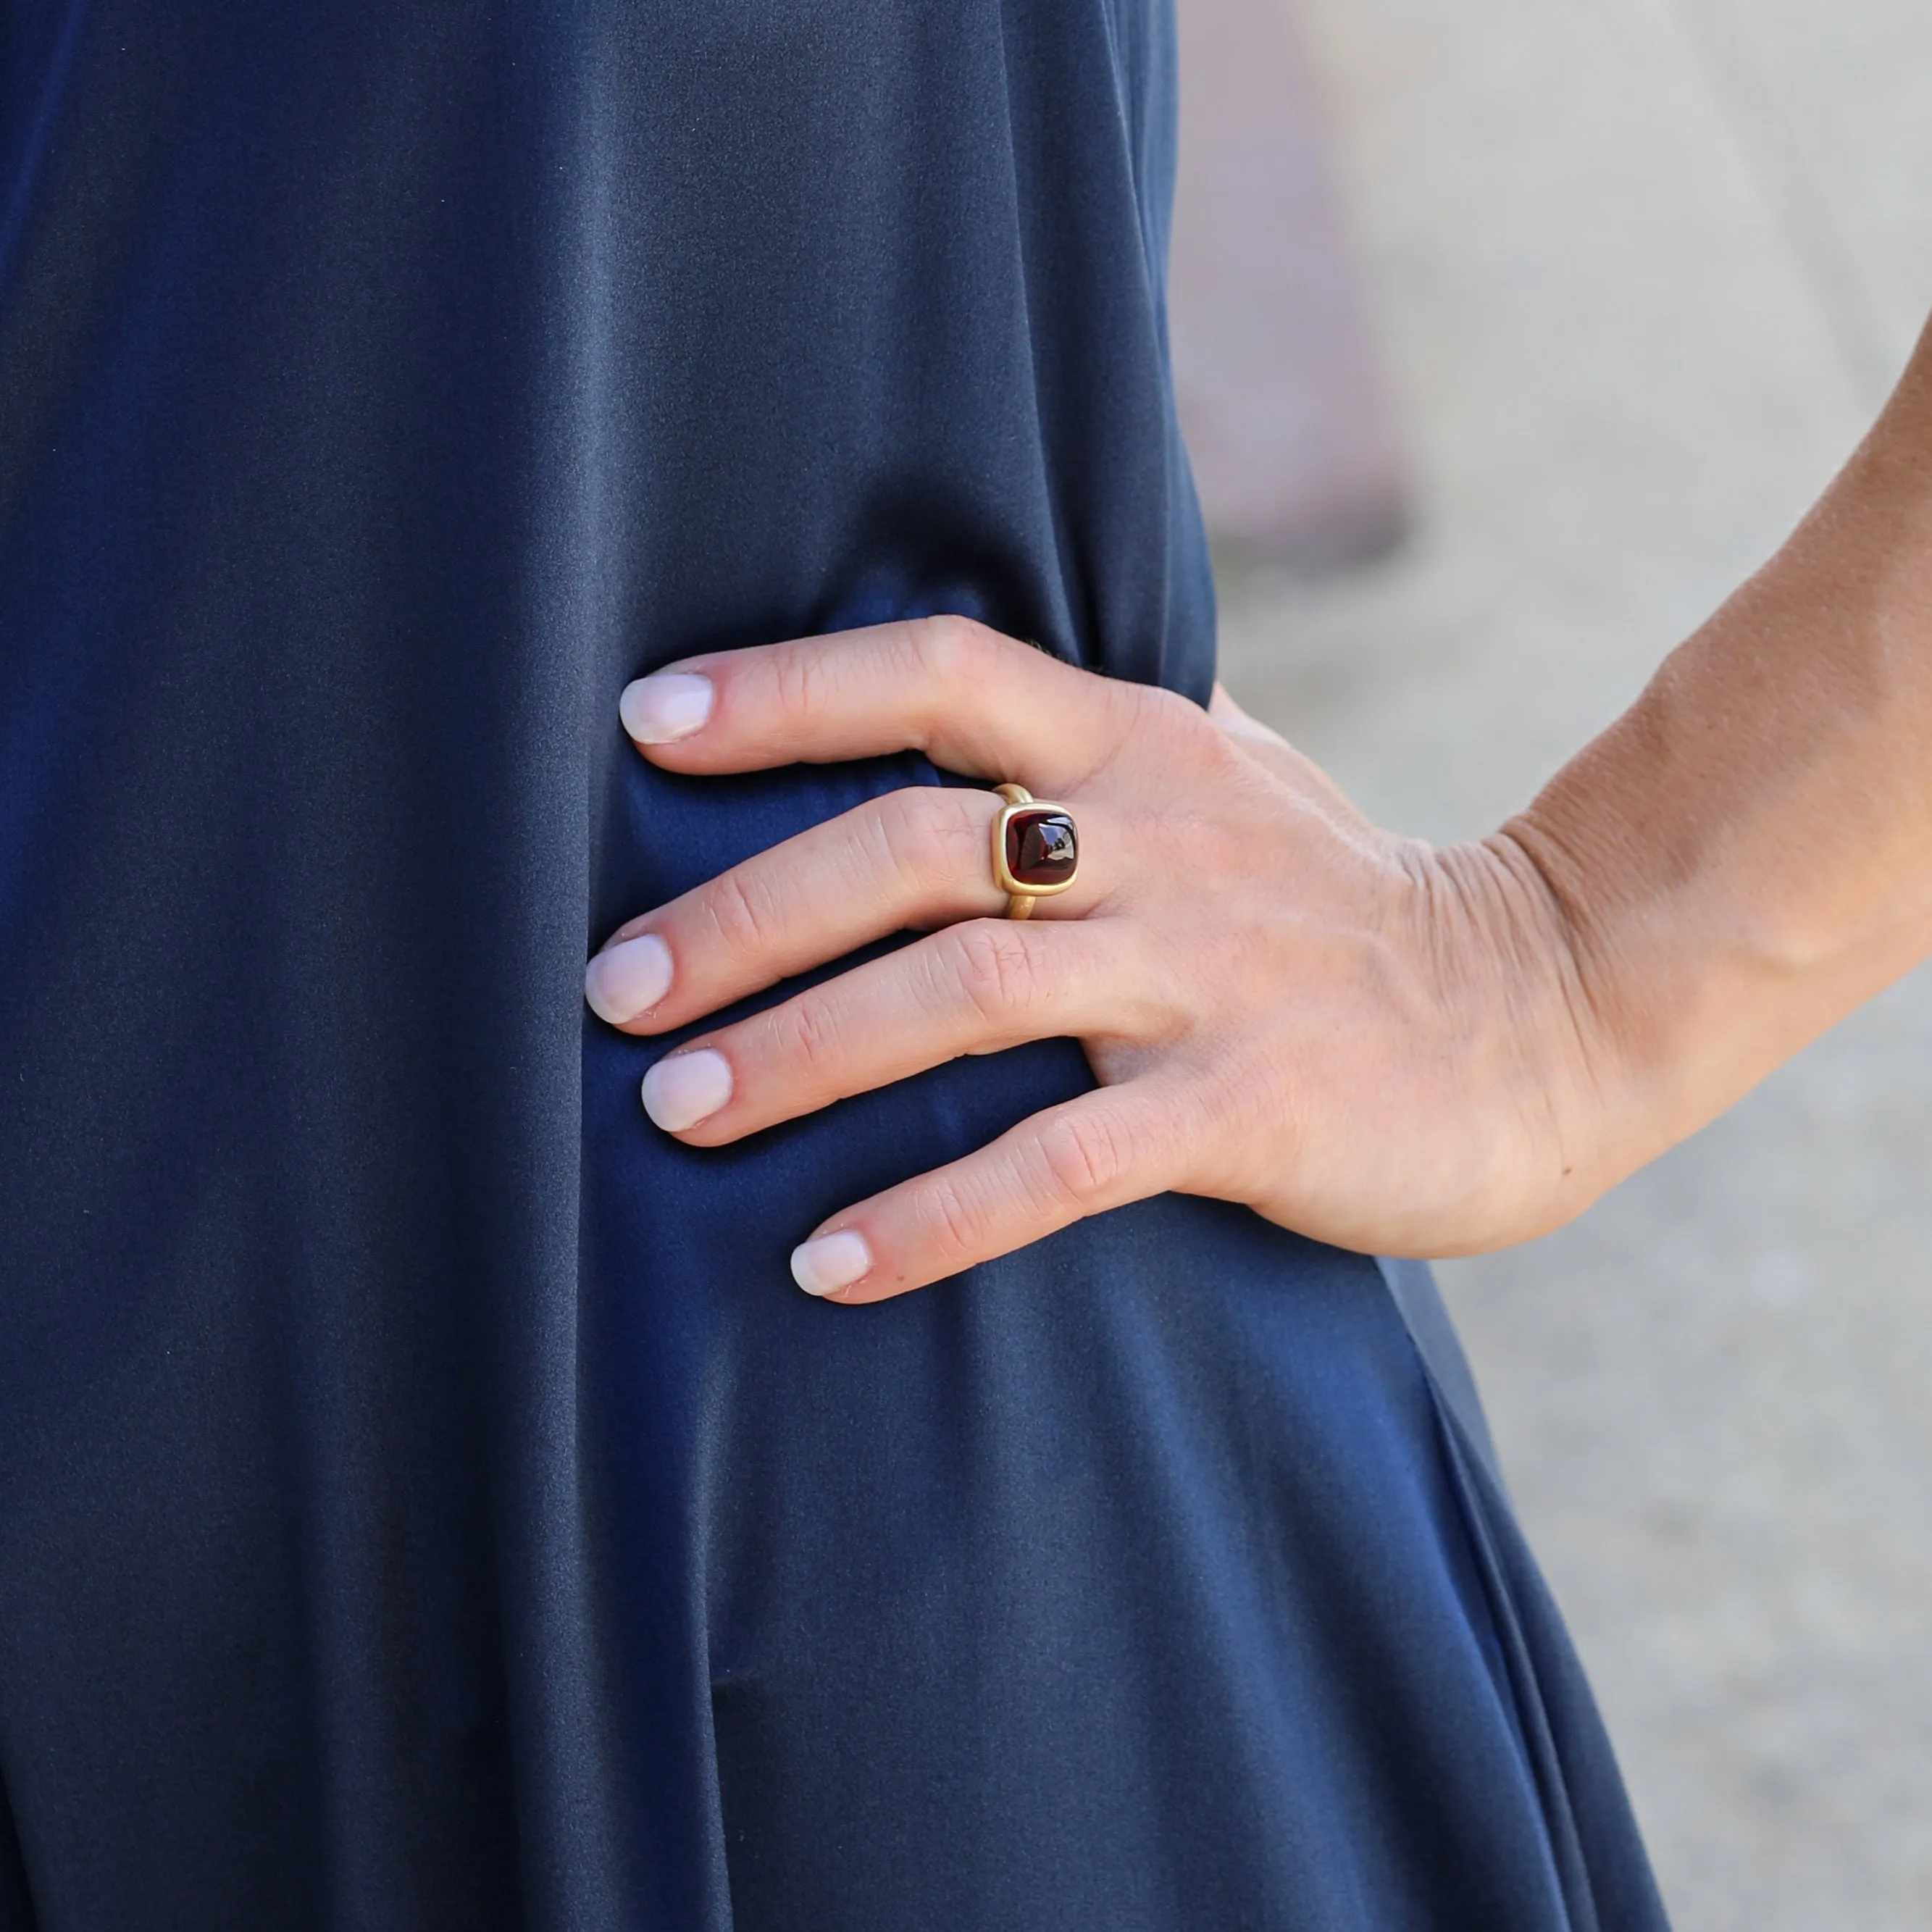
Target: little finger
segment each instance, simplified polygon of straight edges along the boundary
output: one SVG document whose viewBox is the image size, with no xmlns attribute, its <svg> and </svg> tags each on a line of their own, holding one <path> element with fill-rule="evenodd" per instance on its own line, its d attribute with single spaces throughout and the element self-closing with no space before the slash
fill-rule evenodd
<svg viewBox="0 0 1932 1932">
<path fill-rule="evenodd" d="M 824 1222 L 791 1256 L 794 1276 L 806 1292 L 850 1304 L 880 1300 L 928 1284 L 1024 1246 L 1085 1217 L 1177 1186 L 1186 1167 L 1186 1109 L 1172 1091 L 1173 1082 L 1141 1080 L 1097 1090 L 1033 1116 L 977 1152 L 861 1202 Z"/>
</svg>

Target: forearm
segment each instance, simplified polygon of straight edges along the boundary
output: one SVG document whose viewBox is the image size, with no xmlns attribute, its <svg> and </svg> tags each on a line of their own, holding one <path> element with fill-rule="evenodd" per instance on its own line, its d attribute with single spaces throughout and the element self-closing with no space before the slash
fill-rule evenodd
<svg viewBox="0 0 1932 1932">
<path fill-rule="evenodd" d="M 1870 436 L 1784 550 L 1669 659 L 1631 711 L 1579 756 L 1492 844 L 1514 867 L 1532 868 L 1560 918 L 1574 957 L 1576 1005 L 1599 1082 L 1604 1118 L 1588 1159 L 1606 1184 L 1702 1125 L 1809 1040 L 1932 952 L 1932 331 L 1928 331 L 1899 390 Z"/>
<path fill-rule="evenodd" d="M 1882 425 L 1786 550 L 1666 664 L 1639 704 L 1492 841 L 1437 851 L 1372 826 L 1291 746 L 1220 698 L 1208 714 L 1172 694 L 1090 674 L 961 617 L 930 617 L 684 660 L 628 688 L 620 712 L 654 764 L 692 778 L 917 749 L 952 771 L 1026 783 L 1077 819 L 1082 857 L 1066 892 L 1018 924 L 988 852 L 999 802 L 984 788 L 914 787 L 872 799 L 631 922 L 591 965 L 586 987 L 600 1016 L 639 1036 L 687 1035 L 652 1066 L 644 1097 L 652 1119 L 694 1147 L 718 1147 L 955 1059 L 1057 1036 L 1082 1041 L 1098 1084 L 975 1150 L 839 1210 L 799 1248 L 794 1273 L 812 1293 L 870 1301 L 952 1275 L 1102 1210 L 1174 1190 L 1242 1204 L 1298 1233 L 1366 1252 L 1436 1256 L 1503 1245 L 1546 1230 L 1727 1104 L 1774 1065 L 1932 948 L 1932 347 Z M 877 938 L 914 930 L 924 937 L 688 1037 L 696 1022 Z"/>
</svg>

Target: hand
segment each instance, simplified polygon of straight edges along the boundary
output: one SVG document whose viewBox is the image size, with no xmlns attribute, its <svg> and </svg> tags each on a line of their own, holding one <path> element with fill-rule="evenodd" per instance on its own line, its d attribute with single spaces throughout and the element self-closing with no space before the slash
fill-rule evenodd
<svg viewBox="0 0 1932 1932">
<path fill-rule="evenodd" d="M 787 841 L 622 927 L 589 965 L 586 995 L 602 1017 L 634 1034 L 664 1033 L 886 934 L 920 928 L 928 934 L 658 1061 L 644 1083 L 651 1118 L 690 1145 L 716 1146 L 949 1060 L 1051 1036 L 1079 1039 L 1100 1086 L 1023 1122 L 989 1146 L 834 1215 L 793 1256 L 800 1286 L 845 1302 L 880 1300 L 1016 1249 L 1084 1216 L 1167 1190 L 1233 1200 L 1307 1235 L 1364 1251 L 1440 1256 L 1525 1238 L 1569 1216 L 1602 1184 L 1580 1154 L 1594 1103 L 1591 1048 L 1560 904 L 1508 838 L 1436 852 L 1370 826 L 1309 762 L 1218 692 L 1209 712 L 1174 694 L 1083 672 L 964 619 L 934 618 L 692 659 L 628 688 L 620 709 L 644 756 L 684 774 L 718 773 L 917 748 L 958 775 L 1019 783 L 1074 812 L 1082 845 L 1076 884 L 1016 922 L 991 874 L 992 792 L 921 786 L 888 794 Z"/>
</svg>

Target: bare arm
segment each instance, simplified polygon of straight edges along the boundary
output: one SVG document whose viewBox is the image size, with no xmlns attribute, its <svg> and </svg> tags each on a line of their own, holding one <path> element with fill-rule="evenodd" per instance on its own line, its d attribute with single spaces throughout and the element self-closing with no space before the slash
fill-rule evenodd
<svg viewBox="0 0 1932 1932">
<path fill-rule="evenodd" d="M 1807 1042 L 1932 952 L 1932 330 L 1928 330 L 1891 404 L 1852 460 L 1779 554 L 1667 659 L 1640 700 L 1489 844 L 1502 863 L 1532 866 L 1561 909 L 1600 1086 L 1600 1108 L 1577 1152 L 1578 1205 L 1708 1121 Z"/>
<path fill-rule="evenodd" d="M 987 850 L 1000 800 L 989 792 L 916 788 L 872 801 L 626 924 L 590 966 L 588 997 L 603 1018 L 640 1035 L 682 1027 L 749 993 L 908 926 L 928 936 L 681 1047 L 646 1076 L 644 1100 L 657 1125 L 697 1146 L 718 1145 L 954 1058 L 1056 1034 L 1080 1038 L 1101 1084 L 952 1162 L 833 1215 L 794 1256 L 801 1286 L 850 1302 L 895 1294 L 1022 1245 L 1084 1215 L 1168 1188 L 1232 1199 L 1303 1233 L 1358 1249 L 1425 1256 L 1498 1246 L 1549 1229 L 1721 1110 L 1785 1058 L 1932 950 L 1932 342 L 1927 343 L 1868 442 L 1780 554 L 1667 661 L 1639 702 L 1494 837 L 1439 851 L 1374 827 L 1304 758 L 1218 693 L 1212 710 L 1082 672 L 962 619 L 926 620 L 698 658 L 629 687 L 622 711 L 644 755 L 694 775 L 914 748 L 989 784 L 1013 779 L 1071 808 L 1083 848 L 1077 882 L 1024 925 L 1005 920 Z"/>
</svg>

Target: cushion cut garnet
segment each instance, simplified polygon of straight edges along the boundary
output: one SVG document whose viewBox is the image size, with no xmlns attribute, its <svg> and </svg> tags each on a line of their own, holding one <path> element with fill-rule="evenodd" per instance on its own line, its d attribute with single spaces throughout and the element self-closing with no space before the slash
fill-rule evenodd
<svg viewBox="0 0 1932 1932">
<path fill-rule="evenodd" d="M 1008 818 L 1005 832 L 1005 856 L 1008 871 L 1019 885 L 1035 887 L 1050 887 L 1066 884 L 1073 878 L 1078 861 L 1078 839 L 1073 819 L 1065 812 L 1047 808 L 1020 808 Z"/>
</svg>

